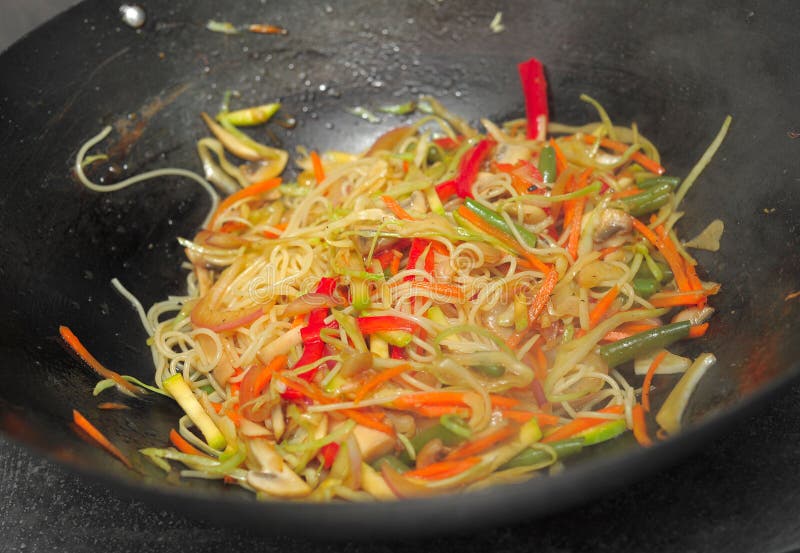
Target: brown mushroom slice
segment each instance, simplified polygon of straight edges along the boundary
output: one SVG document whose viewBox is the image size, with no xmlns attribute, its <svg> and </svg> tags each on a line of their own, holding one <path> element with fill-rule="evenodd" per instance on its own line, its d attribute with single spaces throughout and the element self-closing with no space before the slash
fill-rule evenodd
<svg viewBox="0 0 800 553">
<path fill-rule="evenodd" d="M 597 243 L 603 242 L 621 233 L 627 233 L 631 231 L 632 227 L 632 223 L 631 216 L 622 210 L 613 208 L 607 208 L 602 211 L 599 222 L 593 233 L 593 241 Z"/>
<path fill-rule="evenodd" d="M 250 470 L 247 474 L 247 482 L 257 490 L 265 493 L 271 496 L 283 498 L 300 498 L 309 495 L 312 491 L 310 486 L 287 465 L 267 440 L 262 438 L 251 440 L 248 445 L 253 458 L 261 470 Z"/>
</svg>

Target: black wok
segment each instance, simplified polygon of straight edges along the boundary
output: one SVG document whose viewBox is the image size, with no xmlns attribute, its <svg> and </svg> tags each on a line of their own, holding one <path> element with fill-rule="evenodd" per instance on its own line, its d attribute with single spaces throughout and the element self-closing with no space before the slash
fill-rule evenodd
<svg viewBox="0 0 800 553">
<path fill-rule="evenodd" d="M 409 536 L 479 527 L 537 516 L 594 497 L 668 463 L 702 443 L 797 374 L 800 344 L 793 334 L 800 326 L 800 299 L 785 299 L 800 286 L 800 240 L 796 223 L 800 199 L 800 142 L 791 137 L 800 124 L 797 96 L 800 68 L 795 36 L 800 14 L 792 2 L 735 3 L 706 0 L 669 6 L 654 2 L 507 2 L 501 6 L 450 2 L 257 3 L 167 2 L 147 1 L 148 24 L 138 32 L 122 25 L 112 2 L 85 2 L 42 27 L 0 56 L 0 299 L 6 315 L 0 321 L 0 427 L 8 435 L 77 470 L 121 490 L 204 517 L 250 525 L 267 531 L 327 537 Z M 90 417 L 126 453 L 163 441 L 179 412 L 170 402 L 151 400 L 123 413 L 100 413 L 90 392 L 97 378 L 67 355 L 55 338 L 59 324 L 68 324 L 106 365 L 148 381 L 151 375 L 150 355 L 136 315 L 107 283 L 116 275 L 146 304 L 183 289 L 182 253 L 174 237 L 192 235 L 207 210 L 207 198 L 195 185 L 174 178 L 104 196 L 78 186 L 70 171 L 78 147 L 107 123 L 118 126 L 106 148 L 125 175 L 164 166 L 198 167 L 193 142 L 205 133 L 198 112 L 216 110 L 224 90 L 235 87 L 249 104 L 279 98 L 300 123 L 294 131 L 279 133 L 285 144 L 360 151 L 398 118 L 371 125 L 345 112 L 352 105 L 378 105 L 430 92 L 467 117 L 507 118 L 523 112 L 515 64 L 533 54 L 547 65 L 555 119 L 576 124 L 594 116 L 577 98 L 584 91 L 599 99 L 618 123 L 634 122 L 660 147 L 671 174 L 685 175 L 729 112 L 735 119 L 729 138 L 688 199 L 681 233 L 692 236 L 716 216 L 727 223 L 720 253 L 699 256 L 707 277 L 725 284 L 713 303 L 719 312 L 707 339 L 685 351 L 714 350 L 720 362 L 701 383 L 689 406 L 687 432 L 645 451 L 629 439 L 618 439 L 576 460 L 560 475 L 464 496 L 376 505 L 257 502 L 242 491 L 206 483 L 165 481 L 138 459 L 132 472 L 74 434 L 69 423 L 73 407 Z M 207 19 L 275 23 L 290 29 L 289 36 L 225 36 L 204 30 Z M 504 11 L 506 31 L 493 35 L 488 25 L 497 10 Z"/>
</svg>

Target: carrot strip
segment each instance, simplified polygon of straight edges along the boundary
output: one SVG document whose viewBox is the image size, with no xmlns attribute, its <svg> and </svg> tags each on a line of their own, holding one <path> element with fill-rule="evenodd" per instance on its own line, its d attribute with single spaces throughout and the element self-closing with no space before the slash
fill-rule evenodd
<svg viewBox="0 0 800 553">
<path fill-rule="evenodd" d="M 79 412 L 73 408 L 73 422 L 99 445 L 123 463 L 128 469 L 134 469 L 129 459 L 114 445 L 93 425 Z"/>
<path fill-rule="evenodd" d="M 528 315 L 529 325 L 533 325 L 544 310 L 555 287 L 558 281 L 558 273 L 554 268 L 547 272 L 542 284 L 529 308 Z"/>
<path fill-rule="evenodd" d="M 464 293 L 461 287 L 453 284 L 424 281 L 413 281 L 412 289 L 423 291 L 428 291 L 436 295 L 445 296 L 459 300 L 464 300 Z M 403 281 L 399 281 L 392 285 L 396 286 L 403 284 Z"/>
<path fill-rule="evenodd" d="M 271 360 L 266 366 L 262 368 L 252 385 L 252 396 L 255 397 L 260 395 L 269 383 L 273 375 L 274 374 L 286 368 L 288 364 L 288 359 L 286 355 L 278 355 Z"/>
<path fill-rule="evenodd" d="M 506 345 L 513 350 L 517 347 L 527 333 L 527 329 L 521 332 L 514 331 L 505 341 Z"/>
<path fill-rule="evenodd" d="M 273 178 L 258 182 L 251 185 L 230 195 L 221 202 L 218 208 L 212 217 L 208 227 L 212 227 L 217 218 L 234 204 L 243 199 L 265 193 L 276 188 L 280 185 L 281 181 L 279 177 Z"/>
<path fill-rule="evenodd" d="M 364 399 L 370 392 L 377 388 L 382 384 L 394 378 L 411 369 L 411 366 L 407 364 L 402 364 L 391 368 L 383 370 L 364 383 L 357 391 L 354 397 L 354 402 L 357 403 Z"/>
<path fill-rule="evenodd" d="M 310 151 L 310 159 L 312 163 L 312 166 L 315 179 L 318 184 L 322 183 L 325 179 L 325 174 L 323 166 L 320 157 L 316 151 Z"/>
<path fill-rule="evenodd" d="M 98 408 L 104 410 L 126 410 L 131 408 L 129 406 L 121 403 L 113 402 L 103 402 L 97 405 Z"/>
<path fill-rule="evenodd" d="M 560 174 L 562 172 L 567 168 L 567 161 L 565 156 L 563 152 L 555 140 L 552 137 L 549 141 L 549 145 L 552 147 L 555 153 L 556 157 L 557 172 Z"/>
<path fill-rule="evenodd" d="M 276 375 L 287 387 L 292 389 L 321 404 L 329 404 L 334 402 L 334 400 L 325 396 L 321 391 L 316 389 L 309 383 L 302 381 L 288 378 L 281 374 Z M 392 427 L 387 425 L 367 414 L 354 409 L 342 409 L 340 412 L 357 423 L 370 428 L 386 433 L 390 435 L 394 435 L 394 431 Z"/>
<path fill-rule="evenodd" d="M 697 325 L 690 326 L 689 337 L 694 338 L 698 338 L 704 336 L 707 331 L 709 327 L 709 323 L 705 323 Z"/>
<path fill-rule="evenodd" d="M 661 237 L 660 243 L 657 247 L 667 261 L 674 274 L 676 283 L 681 291 L 687 292 L 692 290 L 690 283 L 685 270 L 685 263 L 671 239 L 664 231 L 663 225 L 659 225 L 656 229 L 657 234 Z"/>
<path fill-rule="evenodd" d="M 460 406 L 467 405 L 465 398 L 465 392 L 437 391 L 431 392 L 421 392 L 408 394 L 397 397 L 392 402 L 392 406 L 398 409 L 411 409 L 422 406 L 431 405 L 441 405 Z M 493 406 L 502 409 L 512 409 L 520 404 L 519 400 L 495 394 L 490 394 L 490 399 Z"/>
<path fill-rule="evenodd" d="M 469 409 L 463 407 L 447 405 L 425 405 L 414 408 L 413 411 L 419 415 L 428 418 L 438 418 L 444 415 L 452 414 L 464 417 L 469 417 L 470 413 Z"/>
<path fill-rule="evenodd" d="M 688 292 L 690 293 L 685 293 L 665 295 L 653 295 L 647 300 L 655 307 L 670 307 L 686 305 L 695 305 L 707 296 L 702 292 Z"/>
<path fill-rule="evenodd" d="M 203 456 L 208 457 L 203 453 L 197 449 L 193 446 L 180 435 L 175 429 L 171 429 L 169 434 L 169 438 L 172 444 L 180 451 L 187 454 L 194 455 Z"/>
<path fill-rule="evenodd" d="M 565 193 L 571 188 L 573 176 L 571 172 L 565 171 L 559 175 L 551 190 L 551 195 L 559 195 Z M 552 205 L 550 210 L 550 214 L 554 222 L 558 221 L 564 202 L 559 202 Z"/>
<path fill-rule="evenodd" d="M 350 418 L 360 425 L 394 436 L 395 433 L 392 427 L 378 420 L 369 414 L 353 409 L 345 409 L 340 412 Z"/>
<path fill-rule="evenodd" d="M 696 267 L 692 263 L 686 262 L 684 264 L 685 270 L 691 289 L 697 291 L 702 291 L 703 289 L 702 281 L 699 278 L 696 271 Z M 700 303 L 705 303 L 705 297 L 704 300 Z"/>
<path fill-rule="evenodd" d="M 558 424 L 560 422 L 560 418 L 556 416 L 544 413 L 525 411 L 508 410 L 503 412 L 503 416 L 516 422 L 523 423 L 527 422 L 532 419 L 535 418 L 540 426 L 550 426 Z"/>
<path fill-rule="evenodd" d="M 639 151 L 637 151 L 631 155 L 631 159 L 650 172 L 661 175 L 666 171 L 662 166 Z M 601 146 L 617 153 L 624 153 L 630 146 L 630 145 L 604 138 L 600 140 Z M 597 138 L 592 135 L 584 135 L 583 141 L 588 144 L 594 144 Z"/>
<path fill-rule="evenodd" d="M 589 321 L 590 323 L 589 328 L 593 328 L 604 316 L 619 294 L 619 287 L 615 285 L 600 299 L 589 314 Z"/>
<path fill-rule="evenodd" d="M 494 227 L 480 217 L 464 205 L 462 205 L 457 210 L 458 214 L 482 232 L 491 236 L 498 240 L 532 264 L 534 267 L 542 272 L 546 272 L 551 268 L 542 262 L 534 255 L 528 252 L 510 235 Z"/>
<path fill-rule="evenodd" d="M 238 221 L 227 221 L 220 226 L 219 232 L 226 233 L 232 233 L 237 231 L 246 229 L 247 225 Z"/>
<path fill-rule="evenodd" d="M 567 243 L 567 250 L 573 259 L 577 258 L 583 212 L 584 212 L 586 202 L 586 198 L 583 197 L 573 201 L 575 201 L 575 203 L 570 211 L 571 215 L 570 227 L 570 231 Z"/>
<path fill-rule="evenodd" d="M 603 248 L 600 252 L 601 258 L 604 258 L 612 253 L 617 252 L 620 248 L 620 246 L 610 246 L 612 247 Z"/>
<path fill-rule="evenodd" d="M 394 275 L 398 273 L 400 269 L 400 263 L 402 256 L 402 254 L 398 255 L 395 255 L 393 259 L 391 260 L 390 265 L 390 270 L 392 273 Z"/>
<path fill-rule="evenodd" d="M 645 414 L 645 411 L 639 403 L 633 406 L 632 412 L 633 432 L 634 436 L 639 444 L 644 447 L 649 447 L 653 445 L 653 442 L 647 433 Z"/>
<path fill-rule="evenodd" d="M 467 470 L 480 462 L 480 457 L 471 457 L 471 458 L 455 461 L 443 461 L 429 465 L 423 468 L 415 469 L 404 473 L 404 476 L 423 479 L 438 480 L 454 476 Z"/>
<path fill-rule="evenodd" d="M 517 429 L 516 425 L 507 425 L 486 435 L 466 443 L 453 451 L 445 459 L 449 461 L 454 461 L 468 458 L 483 452 L 500 443 L 506 440 L 517 433 Z"/>
<path fill-rule="evenodd" d="M 85 347 L 75 335 L 67 326 L 61 325 L 59 331 L 62 338 L 69 347 L 88 365 L 99 375 L 105 378 L 113 380 L 120 387 L 135 395 L 139 394 L 140 390 L 135 386 L 121 377 L 118 373 L 107 368 L 98 361 Z"/>
<path fill-rule="evenodd" d="M 396 200 L 390 196 L 386 195 L 381 197 L 385 204 L 392 212 L 398 219 L 407 220 L 414 220 L 414 218 L 408 214 Z"/>
<path fill-rule="evenodd" d="M 266 238 L 272 239 L 277 238 L 281 235 L 272 231 L 266 231 L 260 233 Z M 281 231 L 285 230 L 288 225 L 287 223 L 279 223 L 275 225 L 274 224 L 274 228 Z M 223 224 L 223 226 L 228 223 L 227 222 Z"/>
<path fill-rule="evenodd" d="M 683 260 L 668 236 L 659 237 L 649 228 L 636 218 L 632 218 L 633 226 L 649 241 L 661 252 L 671 269 L 678 287 L 682 291 L 690 291 L 689 282 L 684 270 Z M 663 226 L 659 226 L 657 229 L 663 230 Z"/>
<path fill-rule="evenodd" d="M 543 443 L 548 443 L 562 440 L 570 437 L 582 431 L 609 421 L 610 419 L 590 417 L 586 417 L 576 419 L 568 423 L 549 434 L 540 441 Z M 600 413 L 606 413 L 621 414 L 624 410 L 623 405 L 616 405 L 604 408 L 599 410 Z"/>
<path fill-rule="evenodd" d="M 633 186 L 626 189 L 612 194 L 611 199 L 619 199 L 635 195 L 643 191 L 640 188 Z"/>
<path fill-rule="evenodd" d="M 651 383 L 657 369 L 665 357 L 668 351 L 664 350 L 659 353 L 652 361 L 645 376 L 642 387 L 641 402 L 645 410 L 649 412 L 650 410 L 650 398 L 649 398 Z"/>
</svg>

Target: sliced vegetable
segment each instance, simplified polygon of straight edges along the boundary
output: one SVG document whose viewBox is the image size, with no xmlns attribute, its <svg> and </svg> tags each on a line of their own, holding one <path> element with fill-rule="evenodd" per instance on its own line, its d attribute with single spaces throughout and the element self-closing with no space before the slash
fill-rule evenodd
<svg viewBox="0 0 800 553">
<path fill-rule="evenodd" d="M 656 422 L 669 434 L 675 434 L 680 431 L 684 412 L 691 396 L 701 379 L 712 365 L 716 364 L 716 357 L 710 353 L 703 353 L 697 357 L 692 365 L 680 379 L 670 393 L 656 416 Z"/>
<path fill-rule="evenodd" d="M 227 441 L 219 429 L 211 419 L 195 396 L 188 384 L 186 383 L 182 374 L 176 374 L 163 381 L 164 388 L 182 408 L 187 415 L 202 433 L 210 447 L 217 450 L 222 450 L 226 447 Z"/>
<path fill-rule="evenodd" d="M 688 321 L 669 324 L 643 332 L 634 335 L 600 347 L 600 355 L 611 368 L 631 360 L 638 356 L 645 355 L 655 350 L 664 348 L 679 340 L 688 337 L 691 325 Z"/>
<path fill-rule="evenodd" d="M 542 63 L 534 57 L 519 64 L 518 69 L 525 99 L 527 126 L 527 138 L 535 140 L 542 140 L 546 138 L 548 119 L 547 84 Z"/>
</svg>

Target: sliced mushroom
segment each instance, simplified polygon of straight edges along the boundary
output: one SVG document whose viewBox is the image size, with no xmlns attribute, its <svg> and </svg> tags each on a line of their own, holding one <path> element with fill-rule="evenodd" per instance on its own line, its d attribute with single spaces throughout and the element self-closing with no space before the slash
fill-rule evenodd
<svg viewBox="0 0 800 553">
<path fill-rule="evenodd" d="M 250 470 L 247 474 L 247 482 L 258 490 L 276 497 L 289 498 L 297 498 L 307 496 L 312 491 L 309 485 L 289 467 L 266 439 L 258 438 L 249 442 L 250 453 L 260 470 Z"/>
<path fill-rule="evenodd" d="M 600 220 L 593 234 L 593 238 L 594 242 L 599 243 L 603 242 L 621 233 L 627 233 L 631 231 L 632 227 L 631 217 L 624 211 L 613 208 L 605 208 L 600 215 Z"/>
</svg>

